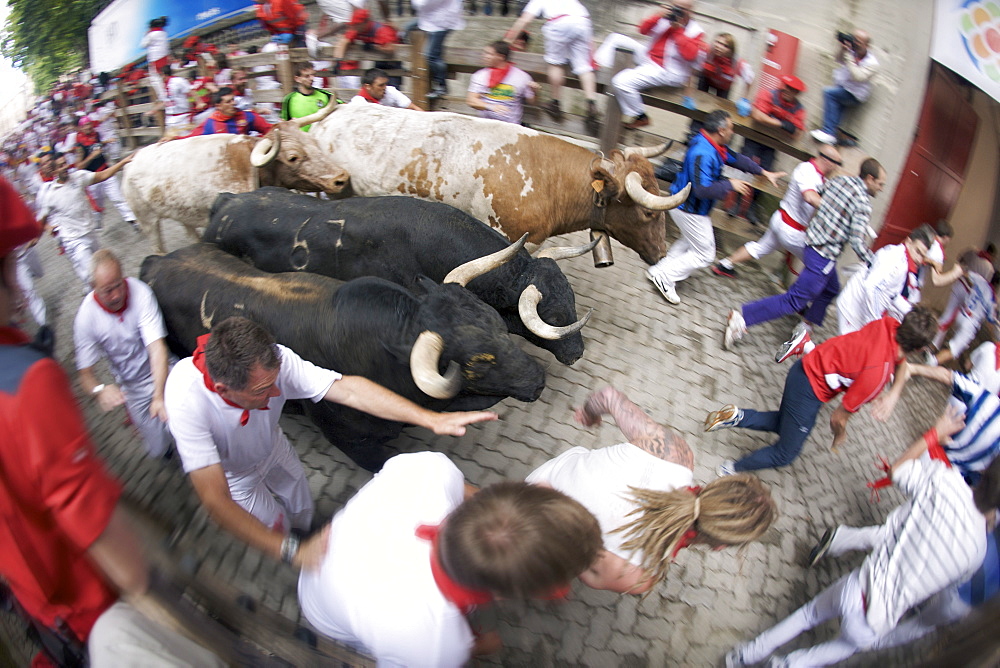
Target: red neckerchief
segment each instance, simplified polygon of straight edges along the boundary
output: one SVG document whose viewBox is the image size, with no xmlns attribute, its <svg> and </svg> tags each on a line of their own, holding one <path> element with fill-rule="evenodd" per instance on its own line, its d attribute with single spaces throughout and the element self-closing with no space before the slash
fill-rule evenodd
<svg viewBox="0 0 1000 668">
<path fill-rule="evenodd" d="M 380 100 L 377 99 L 372 96 L 369 91 L 362 87 L 359 91 L 359 95 L 369 102 L 372 103 L 379 104 Z"/>
<path fill-rule="evenodd" d="M 918 269 L 917 265 L 911 256 L 908 249 L 904 246 L 904 250 L 907 261 L 908 269 L 908 273 L 916 273 Z"/>
<path fill-rule="evenodd" d="M 30 338 L 22 331 L 15 327 L 8 326 L 4 327 L 0 327 L 0 345 L 24 345 L 30 342 Z"/>
<path fill-rule="evenodd" d="M 995 344 L 995 370 L 1000 371 L 1000 345 Z"/>
<path fill-rule="evenodd" d="M 470 589 L 456 582 L 448 576 L 440 562 L 438 554 L 438 542 L 440 525 L 419 525 L 414 534 L 419 538 L 431 542 L 430 560 L 431 570 L 435 583 L 445 599 L 458 607 L 463 614 L 467 615 L 480 605 L 490 603 L 493 599 L 492 595 L 486 591 Z"/>
<path fill-rule="evenodd" d="M 936 428 L 932 427 L 923 435 L 927 448 L 927 452 L 930 459 L 944 462 L 948 468 L 952 468 L 952 464 L 940 442 Z M 871 490 L 870 497 L 870 502 L 876 503 L 880 501 L 879 490 L 893 485 L 891 476 L 892 466 L 883 456 L 879 455 L 878 467 L 886 473 L 885 477 L 867 483 L 867 487 Z"/>
<path fill-rule="evenodd" d="M 242 120 L 242 125 L 246 125 L 247 123 L 245 116 L 242 110 L 238 110 L 231 116 L 225 116 L 221 111 L 216 109 L 212 113 L 209 118 L 216 121 L 224 124 L 234 120 L 238 126 L 241 125 Z"/>
<path fill-rule="evenodd" d="M 716 150 L 719 154 L 723 161 L 725 163 L 728 158 L 728 152 L 725 146 L 717 144 L 704 130 L 700 130 L 701 134 Z"/>
<path fill-rule="evenodd" d="M 205 386 L 211 392 L 218 394 L 214 382 L 208 372 L 205 360 L 205 347 L 211 335 L 207 334 L 197 337 L 197 346 L 193 354 L 193 362 L 195 367 L 202 373 Z M 246 426 L 249 420 L 249 410 L 230 401 L 220 395 L 220 399 L 226 404 L 232 407 L 243 409 L 240 421 L 240 426 Z M 266 406 L 258 410 L 269 410 L 269 406 Z"/>
<path fill-rule="evenodd" d="M 693 544 L 698 535 L 698 531 L 692 526 L 689 530 L 684 533 L 680 541 L 675 548 L 671 555 L 671 561 L 674 560 L 681 549 L 688 547 Z M 702 488 L 699 486 L 689 486 L 686 489 L 696 496 L 699 494 Z"/>
<path fill-rule="evenodd" d="M 164 31 L 164 29 L 162 28 L 150 28 L 148 32 Z"/>
<path fill-rule="evenodd" d="M 511 63 L 507 62 L 503 68 L 489 68 L 489 73 L 488 88 L 491 89 L 495 88 L 507 75 L 511 67 Z"/>
<path fill-rule="evenodd" d="M 101 301 L 96 291 L 93 292 L 95 302 L 105 311 L 108 313 L 119 316 L 119 322 L 124 322 L 124 313 L 128 306 L 129 294 L 129 285 L 127 280 L 123 280 L 125 295 L 122 305 L 119 309 L 113 310 L 103 303 Z"/>
<path fill-rule="evenodd" d="M 816 162 L 816 158 L 812 158 L 808 161 L 814 168 L 821 179 L 821 183 L 825 182 L 826 178 L 818 166 Z"/>
</svg>

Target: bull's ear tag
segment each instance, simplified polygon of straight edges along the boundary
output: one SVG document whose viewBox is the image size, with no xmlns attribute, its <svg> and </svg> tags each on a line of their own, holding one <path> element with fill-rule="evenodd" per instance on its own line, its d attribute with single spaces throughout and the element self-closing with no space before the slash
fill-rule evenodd
<svg viewBox="0 0 1000 668">
<path fill-rule="evenodd" d="M 605 184 L 604 180 L 600 179 L 596 179 L 592 181 L 591 185 L 595 192 L 600 193 L 604 188 Z"/>
</svg>

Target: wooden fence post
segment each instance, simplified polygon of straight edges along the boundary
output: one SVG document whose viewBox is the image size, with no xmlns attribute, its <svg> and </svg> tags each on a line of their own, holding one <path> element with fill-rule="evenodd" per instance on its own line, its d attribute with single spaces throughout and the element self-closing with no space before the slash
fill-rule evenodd
<svg viewBox="0 0 1000 668">
<path fill-rule="evenodd" d="M 117 83 L 117 102 L 122 113 L 122 122 L 124 131 L 128 142 L 128 146 L 130 150 L 135 150 L 136 146 L 136 139 L 132 133 L 131 121 L 128 112 L 128 101 L 124 89 L 123 83 L 120 79 Z"/>
<path fill-rule="evenodd" d="M 282 95 L 287 95 L 293 92 L 295 84 L 289 52 L 288 45 L 279 45 L 278 49 L 275 53 L 276 60 L 275 64 L 277 78 L 281 85 Z"/>
<path fill-rule="evenodd" d="M 620 107 L 614 95 L 610 82 L 605 87 L 605 106 L 604 123 L 599 137 L 601 150 L 606 154 L 618 146 L 621 136 L 621 120 L 622 116 Z M 632 52 L 618 47 L 615 51 L 615 57 L 612 72 L 612 77 L 619 72 L 624 69 L 633 56 Z"/>
<path fill-rule="evenodd" d="M 429 103 L 427 99 L 427 94 L 430 89 L 430 73 L 424 53 L 424 43 L 427 35 L 421 30 L 412 30 L 409 35 L 409 41 L 411 48 L 411 59 L 410 76 L 412 83 L 412 94 L 416 104 L 425 110 L 429 110 Z"/>
</svg>

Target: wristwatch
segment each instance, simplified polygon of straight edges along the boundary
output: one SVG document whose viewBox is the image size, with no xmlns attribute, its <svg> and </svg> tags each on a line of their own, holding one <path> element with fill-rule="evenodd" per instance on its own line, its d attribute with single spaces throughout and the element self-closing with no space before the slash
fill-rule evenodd
<svg viewBox="0 0 1000 668">
<path fill-rule="evenodd" d="M 97 395 L 103 391 L 105 389 L 106 385 L 102 383 L 103 384 L 99 384 L 93 388 L 92 393 L 93 395 Z"/>
</svg>

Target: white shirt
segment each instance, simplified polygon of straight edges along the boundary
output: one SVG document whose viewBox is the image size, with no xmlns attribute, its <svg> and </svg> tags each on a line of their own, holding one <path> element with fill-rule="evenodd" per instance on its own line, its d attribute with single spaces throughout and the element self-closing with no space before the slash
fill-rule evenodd
<svg viewBox="0 0 1000 668">
<path fill-rule="evenodd" d="M 437 32 L 445 30 L 458 30 L 464 28 L 466 24 L 463 17 L 462 0 L 411 0 L 411 4 L 417 14 L 419 30 L 426 32 Z"/>
<path fill-rule="evenodd" d="M 167 33 L 163 30 L 150 30 L 145 34 L 140 43 L 140 47 L 146 49 L 147 53 L 147 60 L 152 63 L 168 55 L 170 51 L 169 40 Z"/>
<path fill-rule="evenodd" d="M 98 304 L 92 290 L 83 300 L 74 321 L 74 337 L 77 369 L 85 369 L 94 366 L 103 357 L 107 357 L 111 371 L 119 385 L 141 385 L 152 381 L 152 371 L 149 361 L 147 346 L 166 336 L 166 329 L 155 296 L 150 288 L 139 279 L 125 278 L 129 290 L 127 307 L 121 315 L 109 313 Z"/>
<path fill-rule="evenodd" d="M 118 125 L 115 114 L 117 108 L 115 102 L 109 102 L 91 113 L 91 116 L 97 119 L 99 123 L 97 130 L 103 140 L 110 141 L 118 139 L 119 135 Z"/>
<path fill-rule="evenodd" d="M 475 638 L 460 609 L 445 599 L 433 580 L 430 564 L 431 543 L 414 535 L 419 525 L 439 525 L 464 499 L 464 476 L 442 453 L 424 452 L 393 456 L 373 479 L 360 490 L 332 520 L 327 552 L 319 570 L 301 572 L 298 587 L 299 600 L 303 615 L 322 633 L 376 656 L 379 666 L 435 667 L 462 666 L 469 660 Z"/>
<path fill-rule="evenodd" d="M 915 290 L 911 290 L 909 301 L 913 304 L 920 303 L 922 289 L 926 282 L 932 271 L 932 267 L 928 264 L 924 264 L 920 268 L 917 275 L 917 284 Z M 927 253 L 928 260 L 935 262 L 943 269 L 945 258 L 944 250 L 939 240 L 935 238 L 930 247 Z"/>
<path fill-rule="evenodd" d="M 926 454 L 919 459 L 905 462 L 893 473 L 893 485 L 911 499 L 891 512 L 886 522 L 886 539 L 864 560 L 858 575 L 867 601 L 866 618 L 871 629 L 881 635 L 892 629 L 907 610 L 945 588 L 967 580 L 983 561 L 986 551 L 986 522 L 973 503 L 972 491 L 956 468 L 947 468 L 943 462 L 931 460 Z"/>
<path fill-rule="evenodd" d="M 593 450 L 576 446 L 543 464 L 525 479 L 532 484 L 547 483 L 585 506 L 597 519 L 602 531 L 605 549 L 637 566 L 642 566 L 642 554 L 623 550 L 622 545 L 627 539 L 622 533 L 611 533 L 636 518 L 626 516 L 637 507 L 630 494 L 630 487 L 649 489 L 660 491 L 672 491 L 692 484 L 693 474 L 691 469 L 655 456 L 630 443 L 620 444 Z"/>
<path fill-rule="evenodd" d="M 281 366 L 276 385 L 282 394 L 269 400 L 268 410 L 251 410 L 247 425 L 240 424 L 244 409 L 226 404 L 220 395 L 206 387 L 202 373 L 194 366 L 193 358 L 187 358 L 177 363 L 168 377 L 165 390 L 165 403 L 170 419 L 168 423 L 186 472 L 221 463 L 228 478 L 240 477 L 265 462 L 276 446 L 286 440 L 278 424 L 285 400 L 307 398 L 315 402 L 321 400 L 334 381 L 342 377 L 339 373 L 321 368 L 304 360 L 288 348 L 278 345 Z"/>
<path fill-rule="evenodd" d="M 366 0 L 317 0 L 317 4 L 321 11 L 332 19 L 335 23 L 349 23 L 354 9 L 364 9 L 366 4 Z"/>
<path fill-rule="evenodd" d="M 834 83 L 840 86 L 853 95 L 860 102 L 865 102 L 870 96 L 872 87 L 871 78 L 865 81 L 856 81 L 851 78 L 849 67 L 846 62 L 840 64 L 834 72 L 833 79 Z M 872 51 L 868 50 L 865 56 L 857 63 L 857 67 L 865 69 L 874 70 L 878 68 L 879 64 Z M 845 56 L 846 60 L 854 57 L 849 51 Z"/>
<path fill-rule="evenodd" d="M 825 180 L 823 176 L 812 160 L 799 163 L 792 172 L 786 192 L 780 203 L 780 207 L 794 220 L 805 228 L 817 209 L 804 199 L 803 194 L 811 191 L 818 193 Z"/>
<path fill-rule="evenodd" d="M 493 89 L 489 88 L 489 83 L 491 72 L 490 68 L 485 68 L 477 71 L 470 78 L 469 91 L 480 94 L 491 105 L 502 107 L 500 111 L 495 111 L 491 109 L 479 110 L 479 115 L 484 118 L 494 119 L 519 124 L 523 116 L 523 100 L 533 100 L 535 96 L 534 90 L 531 86 L 532 80 L 531 76 L 515 66 L 511 65 L 506 75 Z"/>
<path fill-rule="evenodd" d="M 995 343 L 986 341 L 969 354 L 972 367 L 969 377 L 995 395 L 1000 393 L 1000 372 L 997 368 L 997 347 Z"/>
<path fill-rule="evenodd" d="M 402 108 L 407 109 L 413 101 L 393 86 L 386 86 L 385 94 L 378 104 L 382 106 Z M 372 104 L 371 102 L 360 95 L 356 95 L 350 100 L 349 104 Z"/>
<path fill-rule="evenodd" d="M 188 96 L 192 88 L 191 83 L 183 77 L 179 76 L 172 76 L 167 83 L 167 102 L 166 113 L 172 115 L 178 115 L 190 112 L 190 101 Z"/>
<path fill-rule="evenodd" d="M 851 277 L 837 301 L 848 309 L 854 325 L 859 328 L 880 318 L 886 312 L 901 320 L 913 307 L 902 295 L 903 288 L 910 279 L 906 249 L 902 243 L 882 247 L 874 254 L 871 266 Z"/>
<path fill-rule="evenodd" d="M 40 190 L 36 202 L 40 218 L 48 216 L 48 223 L 57 229 L 62 240 L 73 240 L 84 236 L 93 230 L 94 223 L 89 202 L 84 189 L 93 182 L 97 173 L 84 170 L 70 172 L 65 183 L 60 183 L 57 178 L 45 183 Z"/>
<path fill-rule="evenodd" d="M 589 11 L 577 0 L 530 0 L 521 12 L 536 17 L 540 16 L 544 19 L 549 20 L 563 16 L 568 16 L 589 17 Z"/>
</svg>

